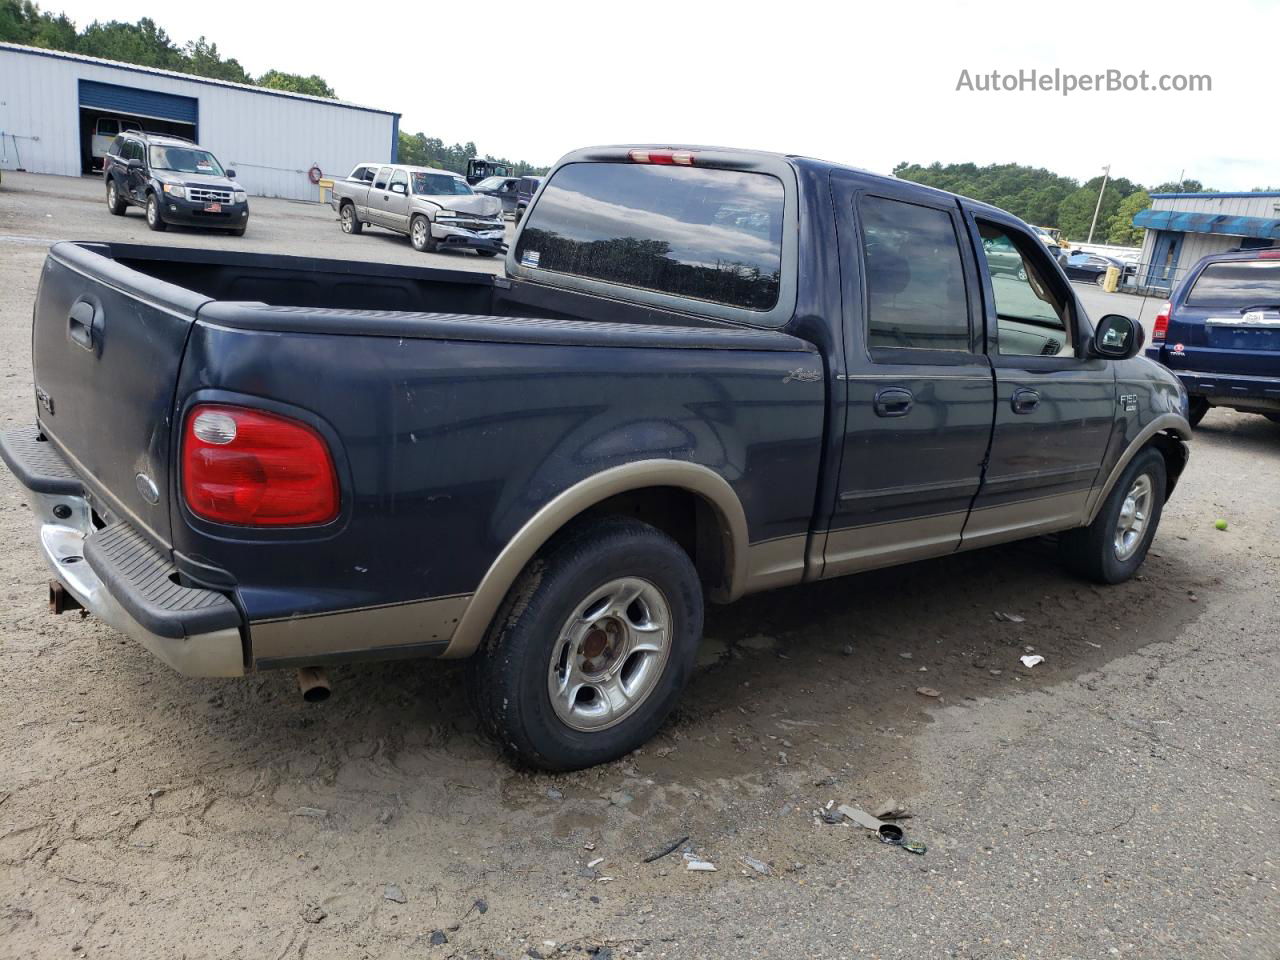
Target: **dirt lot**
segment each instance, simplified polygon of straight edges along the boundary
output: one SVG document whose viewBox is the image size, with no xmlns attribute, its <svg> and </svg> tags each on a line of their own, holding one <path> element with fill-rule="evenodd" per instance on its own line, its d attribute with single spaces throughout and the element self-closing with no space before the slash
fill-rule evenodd
<svg viewBox="0 0 1280 960">
<path fill-rule="evenodd" d="M 168 958 L 555 957 L 1243 957 L 1280 957 L 1280 696 L 1279 427 L 1257 417 L 1210 412 L 1141 578 L 1106 590 L 1066 578 L 1049 542 L 1037 541 L 767 595 L 710 611 L 700 669 L 677 716 L 651 745 L 620 763 L 558 778 L 512 771 L 477 734 L 461 693 L 458 665 L 418 661 L 340 669 L 328 704 L 303 704 L 290 673 L 219 682 L 183 679 L 92 618 L 46 613 L 44 573 L 19 487 L 5 475 L 0 489 L 0 956 Z M 6 176 L 0 195 L 0 426 L 32 417 L 28 324 L 39 268 L 50 237 L 116 238 L 422 262 L 402 240 L 341 236 L 327 208 L 260 200 L 246 241 L 184 233 L 149 234 L 139 216 L 109 218 L 92 182 Z M 929 849 L 917 857 L 814 817 L 830 801 L 870 807 L 892 796 L 913 814 L 904 826 Z M 684 835 L 719 871 L 688 873 L 679 852 L 646 865 L 644 858 Z M 1018 661 L 1029 649 L 1048 658 L 1031 670 Z M 487 269 L 475 256 L 438 258 Z"/>
</svg>

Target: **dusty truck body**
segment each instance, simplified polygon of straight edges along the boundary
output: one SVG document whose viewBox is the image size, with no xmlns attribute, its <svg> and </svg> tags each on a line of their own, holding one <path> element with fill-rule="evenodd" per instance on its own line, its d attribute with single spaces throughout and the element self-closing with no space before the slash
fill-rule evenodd
<svg viewBox="0 0 1280 960">
<path fill-rule="evenodd" d="M 639 745 L 665 720 L 693 666 L 705 597 L 714 600 L 1055 532 L 1069 568 L 1106 583 L 1127 579 L 1141 562 L 1186 456 L 1186 395 L 1172 376 L 1140 356 L 1140 327 L 1113 315 L 1092 326 L 1062 273 L 1027 226 L 1003 212 L 940 192 L 817 161 L 743 151 L 620 148 L 579 151 L 557 165 L 522 222 L 503 275 L 105 243 L 57 244 L 46 259 L 33 320 L 34 421 L 5 435 L 0 453 L 32 495 L 41 545 L 58 590 L 130 634 L 180 672 L 217 676 L 381 658 L 470 657 L 476 703 L 489 731 L 522 762 L 557 770 L 604 761 Z M 1020 251 L 1028 279 L 991 271 L 982 255 L 993 239 Z"/>
</svg>

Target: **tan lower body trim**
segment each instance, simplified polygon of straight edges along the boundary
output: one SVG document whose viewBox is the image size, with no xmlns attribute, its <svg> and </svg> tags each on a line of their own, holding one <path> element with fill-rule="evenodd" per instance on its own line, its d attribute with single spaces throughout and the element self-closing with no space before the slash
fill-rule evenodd
<svg viewBox="0 0 1280 960">
<path fill-rule="evenodd" d="M 807 533 L 762 542 L 751 545 L 748 551 L 748 569 L 743 593 L 757 592 L 801 583 L 805 573 L 805 552 L 808 539 Z"/>
<path fill-rule="evenodd" d="M 326 614 L 250 623 L 253 659 L 293 659 L 320 655 L 357 654 L 360 650 L 445 642 L 451 638 L 458 622 L 471 600 L 470 594 L 385 606 L 371 607 Z"/>
<path fill-rule="evenodd" d="M 959 541 L 965 518 L 964 511 L 934 516 L 896 521 L 831 531 L 827 532 L 822 579 L 953 553 Z"/>
<path fill-rule="evenodd" d="M 988 507 L 979 507 L 971 512 L 959 549 L 966 550 L 1062 531 L 1085 524 L 1085 513 L 1090 494 L 1090 488 L 1083 488 L 1077 491 Z"/>
</svg>

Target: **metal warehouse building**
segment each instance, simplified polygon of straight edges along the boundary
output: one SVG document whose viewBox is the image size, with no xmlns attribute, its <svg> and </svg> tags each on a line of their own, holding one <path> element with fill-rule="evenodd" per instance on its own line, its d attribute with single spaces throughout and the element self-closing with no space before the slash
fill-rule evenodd
<svg viewBox="0 0 1280 960">
<path fill-rule="evenodd" d="M 396 157 L 399 114 L 339 101 L 267 89 L 38 48 L 0 43 L 0 168 L 73 176 L 97 171 L 105 146 L 124 127 L 187 136 L 213 152 L 251 194 L 296 199 L 319 199 L 308 173 L 316 165 L 325 176 L 345 176 L 358 162 Z"/>
<path fill-rule="evenodd" d="M 1140 260 L 1137 285 L 1150 289 L 1169 290 L 1179 282 L 1202 256 L 1238 248 L 1269 248 L 1280 244 L 1280 192 L 1252 192 L 1248 193 L 1169 193 L 1152 195 L 1152 207 L 1134 216 L 1133 224 L 1146 228 Z"/>
</svg>

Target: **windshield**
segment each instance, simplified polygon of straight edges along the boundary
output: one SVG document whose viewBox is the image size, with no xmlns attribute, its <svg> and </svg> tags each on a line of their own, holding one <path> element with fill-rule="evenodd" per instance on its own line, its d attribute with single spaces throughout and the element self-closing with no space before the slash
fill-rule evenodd
<svg viewBox="0 0 1280 960">
<path fill-rule="evenodd" d="M 412 193 L 419 195 L 469 195 L 473 193 L 472 188 L 460 177 L 450 174 L 439 174 L 415 172 L 412 175 Z"/>
<path fill-rule="evenodd" d="M 182 173 L 223 176 L 225 172 L 217 160 L 209 151 L 191 147 L 165 146 L 151 146 L 149 155 L 151 169 L 166 170 Z"/>
<path fill-rule="evenodd" d="M 1230 306 L 1241 308 L 1252 306 L 1280 306 L 1280 260 L 1259 260 L 1213 262 L 1204 268 L 1186 299 L 1187 304 L 1193 306 Z"/>
<path fill-rule="evenodd" d="M 500 189 L 506 183 L 506 177 L 492 176 L 481 181 L 474 186 L 475 192 L 481 192 Z"/>
</svg>

